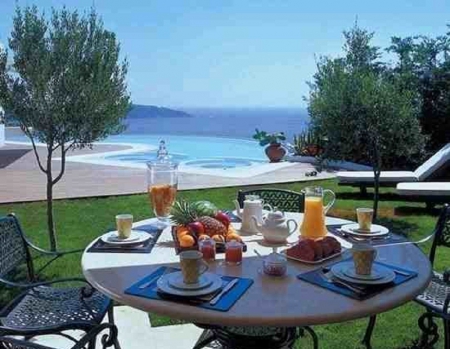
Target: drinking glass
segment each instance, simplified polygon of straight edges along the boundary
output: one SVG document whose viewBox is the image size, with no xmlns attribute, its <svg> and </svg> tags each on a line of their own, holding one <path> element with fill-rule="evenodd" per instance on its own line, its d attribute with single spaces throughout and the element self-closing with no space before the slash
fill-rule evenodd
<svg viewBox="0 0 450 349">
<path fill-rule="evenodd" d="M 147 165 L 147 174 L 148 184 L 147 189 L 150 201 L 155 215 L 162 225 L 169 225 L 169 217 L 171 208 L 175 201 L 177 191 L 178 179 L 178 164 L 164 161 L 148 162 Z"/>
<path fill-rule="evenodd" d="M 234 265 L 238 265 L 242 263 L 242 260 L 243 248 L 242 244 L 234 240 L 231 241 L 226 243 L 225 260 L 227 264 Z"/>
<path fill-rule="evenodd" d="M 357 220 L 359 225 L 359 229 L 366 232 L 370 233 L 373 217 L 374 210 L 370 208 L 358 208 L 356 209 L 357 215 Z"/>
<path fill-rule="evenodd" d="M 116 215 L 116 225 L 118 236 L 121 239 L 125 239 L 130 237 L 132 229 L 133 219 L 133 215 L 129 214 L 118 214 L 120 215 Z"/>
</svg>

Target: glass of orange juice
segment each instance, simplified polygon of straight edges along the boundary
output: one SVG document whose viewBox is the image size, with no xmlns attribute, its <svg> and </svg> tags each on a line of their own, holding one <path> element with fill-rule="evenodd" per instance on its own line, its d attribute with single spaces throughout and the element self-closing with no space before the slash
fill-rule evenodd
<svg viewBox="0 0 450 349">
<path fill-rule="evenodd" d="M 147 190 L 152 208 L 155 215 L 161 223 L 168 224 L 168 219 L 171 208 L 175 201 L 177 191 L 178 179 L 178 164 L 167 161 L 156 161 L 147 163 L 148 170 L 147 171 L 147 175 L 148 183 Z"/>
<path fill-rule="evenodd" d="M 305 199 L 305 205 L 303 219 L 300 229 L 301 236 L 308 238 L 318 238 L 327 235 L 327 230 L 325 224 L 325 215 L 334 203 L 335 201 L 335 195 L 333 191 L 319 187 L 307 187 L 304 189 Z M 324 200 L 324 195 L 328 193 L 333 197 L 325 208 L 323 202 Z"/>
</svg>

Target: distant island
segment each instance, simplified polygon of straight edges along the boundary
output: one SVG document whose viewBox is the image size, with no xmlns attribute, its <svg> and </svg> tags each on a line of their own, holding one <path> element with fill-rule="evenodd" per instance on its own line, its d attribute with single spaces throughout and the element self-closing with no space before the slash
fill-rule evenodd
<svg viewBox="0 0 450 349">
<path fill-rule="evenodd" d="M 127 118 L 180 118 L 193 117 L 192 115 L 183 111 L 175 110 L 163 107 L 154 106 L 150 105 L 133 105 L 131 110 L 127 113 Z"/>
</svg>

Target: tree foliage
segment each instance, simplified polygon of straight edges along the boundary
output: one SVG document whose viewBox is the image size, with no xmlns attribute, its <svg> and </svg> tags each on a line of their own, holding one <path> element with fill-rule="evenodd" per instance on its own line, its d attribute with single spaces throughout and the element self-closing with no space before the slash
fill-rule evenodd
<svg viewBox="0 0 450 349">
<path fill-rule="evenodd" d="M 317 71 L 310 86 L 309 104 L 308 108 L 311 119 L 311 127 L 317 132 L 327 139 L 324 155 L 327 159 L 356 161 L 369 164 L 373 167 L 375 178 L 375 192 L 374 209 L 378 206 L 378 181 L 381 168 L 385 168 L 398 158 L 409 158 L 421 152 L 424 142 L 414 104 L 414 93 L 401 87 L 386 75 L 384 65 L 378 62 L 379 52 L 377 48 L 370 46 L 371 34 L 355 26 L 351 31 L 345 33 L 344 57 L 336 59 L 324 57 L 318 62 Z"/>
<path fill-rule="evenodd" d="M 72 149 L 91 147 L 92 143 L 122 130 L 122 121 L 129 107 L 129 99 L 126 82 L 127 61 L 119 62 L 120 47 L 113 32 L 104 29 L 103 24 L 94 10 L 85 16 L 65 9 L 52 11 L 50 21 L 34 6 L 22 9 L 17 7 L 13 23 L 13 28 L 9 41 L 9 47 L 13 54 L 13 73 L 6 70 L 6 52 L 0 54 L 0 101 L 18 121 L 23 132 L 31 139 L 39 167 L 47 175 L 48 221 L 51 247 L 56 250 L 56 238 L 54 229 L 52 205 L 52 188 L 62 177 L 65 171 L 66 155 Z M 61 157 L 61 166 L 56 175 L 52 169 L 52 156 L 58 152 Z M 47 156 L 45 160 L 41 158 L 35 144 L 36 140 L 46 144 Z"/>
<path fill-rule="evenodd" d="M 391 71 L 392 76 L 406 89 L 416 92 L 416 103 L 419 109 L 419 118 L 423 131 L 428 137 L 427 148 L 430 152 L 434 152 L 450 142 L 450 102 L 450 30 L 447 34 L 431 38 L 425 36 L 405 37 L 407 38 L 393 37 L 388 51 L 395 53 L 398 57 L 398 61 Z"/>
</svg>

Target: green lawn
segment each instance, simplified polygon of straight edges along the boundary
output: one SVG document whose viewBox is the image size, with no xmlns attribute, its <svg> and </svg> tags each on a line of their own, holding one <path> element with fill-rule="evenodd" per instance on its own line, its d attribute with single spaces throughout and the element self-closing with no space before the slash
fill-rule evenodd
<svg viewBox="0 0 450 349">
<path fill-rule="evenodd" d="M 131 212 L 137 221 L 151 216 L 146 194 L 128 196 L 55 201 L 55 210 L 60 249 L 70 249 L 83 247 L 114 224 L 114 215 L 120 212 Z M 395 230 L 404 232 L 412 239 L 422 237 L 431 231 L 435 223 L 438 211 L 430 213 L 424 209 L 424 204 L 404 201 L 395 195 L 392 189 L 383 189 L 380 207 L 380 221 Z M 373 339 L 373 347 L 382 349 L 407 348 L 419 337 L 417 319 L 422 310 L 419 306 L 411 303 L 379 316 Z M 35 243 L 43 247 L 47 247 L 45 203 L 36 201 L 36 203 L 0 205 L 0 216 L 14 211 L 21 220 L 25 232 Z M 320 339 L 320 347 L 324 349 L 331 348 L 362 348 L 359 342 L 364 332 L 366 320 L 359 320 L 339 324 L 315 327 Z M 371 206 L 371 199 L 361 199 L 356 189 L 338 186 L 335 180 L 313 182 L 318 185 L 331 189 L 337 193 L 337 201 L 330 214 L 344 218 L 355 219 L 354 208 L 362 206 Z M 223 208 L 231 208 L 238 188 L 221 188 L 217 189 L 194 190 L 180 192 L 179 197 L 190 200 L 208 200 Z M 48 277 L 60 277 L 80 274 L 80 255 L 74 255 L 61 260 L 48 271 Z M 442 270 L 450 263 L 450 254 L 441 249 L 437 256 L 436 268 Z M 272 185 L 267 187 L 285 188 L 298 191 L 310 183 L 299 183 Z M 311 348 L 310 340 L 306 338 L 299 341 L 299 348 Z M 170 323 L 168 319 L 158 318 L 159 324 Z M 438 348 L 443 347 L 440 340 Z M 424 246 L 426 252 L 429 246 Z"/>
</svg>

